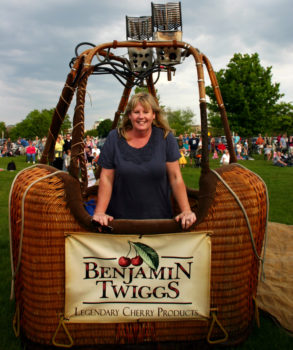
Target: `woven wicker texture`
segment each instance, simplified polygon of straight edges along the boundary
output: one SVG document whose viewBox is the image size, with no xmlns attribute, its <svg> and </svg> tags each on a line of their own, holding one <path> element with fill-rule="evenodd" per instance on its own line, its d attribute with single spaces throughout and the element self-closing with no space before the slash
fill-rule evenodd
<svg viewBox="0 0 293 350">
<path fill-rule="evenodd" d="M 20 307 L 20 318 L 21 330 L 25 337 L 38 344 L 52 344 L 52 339 L 59 323 L 59 316 L 64 310 L 64 231 L 84 231 L 70 212 L 65 201 L 64 182 L 57 174 L 41 180 L 40 179 L 51 173 L 45 166 L 32 168 L 22 172 L 14 183 L 11 199 L 11 225 L 14 266 L 17 266 L 19 250 L 22 218 L 22 199 L 25 194 L 23 213 L 24 222 L 21 261 L 20 268 L 16 275 L 15 284 L 16 302 Z M 254 311 L 253 298 L 256 294 L 258 269 L 258 260 L 254 254 L 247 224 L 242 210 L 229 190 L 218 179 L 214 201 L 205 218 L 194 230 L 199 231 L 205 230 L 213 231 L 212 244 L 211 308 L 216 309 L 218 319 L 228 333 L 230 339 L 236 343 L 244 339 L 253 319 Z M 86 345 L 140 342 L 145 341 L 187 341 L 204 339 L 207 335 L 211 321 L 180 321 L 137 324 L 66 324 L 75 345 Z M 260 255 L 266 222 L 266 192 L 264 183 L 252 172 L 234 164 L 220 168 L 218 172 L 238 196 L 248 215 L 257 251 Z M 68 338 L 61 326 L 56 338 L 57 343 L 69 343 Z M 212 339 L 223 338 L 223 331 L 216 325 L 212 332 Z M 28 191 L 25 196 L 26 188 L 35 182 Z"/>
</svg>

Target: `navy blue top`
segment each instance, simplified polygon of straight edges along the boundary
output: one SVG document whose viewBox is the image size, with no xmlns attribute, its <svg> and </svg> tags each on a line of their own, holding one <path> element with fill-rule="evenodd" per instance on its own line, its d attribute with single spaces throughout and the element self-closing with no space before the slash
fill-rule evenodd
<svg viewBox="0 0 293 350">
<path fill-rule="evenodd" d="M 174 162 L 180 158 L 180 152 L 175 138 L 170 132 L 164 140 L 162 129 L 153 126 L 151 136 L 147 144 L 141 148 L 134 148 L 128 144 L 126 140 L 118 134 L 118 130 L 112 130 L 109 134 L 104 145 L 99 158 L 98 163 L 102 168 L 109 169 L 115 169 L 115 175 L 112 196 L 107 210 L 107 214 L 114 216 L 115 219 L 121 218 L 126 219 L 162 219 L 173 218 L 170 196 L 170 188 L 166 168 L 166 162 Z"/>
</svg>

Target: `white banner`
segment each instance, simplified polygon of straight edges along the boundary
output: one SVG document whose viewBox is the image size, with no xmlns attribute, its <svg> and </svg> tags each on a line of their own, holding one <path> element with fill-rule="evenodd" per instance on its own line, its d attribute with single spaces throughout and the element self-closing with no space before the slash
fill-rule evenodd
<svg viewBox="0 0 293 350">
<path fill-rule="evenodd" d="M 78 233 L 66 233 L 65 246 L 65 267 L 66 271 L 65 292 L 65 319 L 69 322 L 80 322 L 109 323 L 143 321 L 169 321 L 181 319 L 201 319 L 209 317 L 210 305 L 210 286 L 211 246 L 210 237 L 207 232 L 180 233 L 176 234 L 136 235 L 118 235 L 110 234 Z"/>
</svg>

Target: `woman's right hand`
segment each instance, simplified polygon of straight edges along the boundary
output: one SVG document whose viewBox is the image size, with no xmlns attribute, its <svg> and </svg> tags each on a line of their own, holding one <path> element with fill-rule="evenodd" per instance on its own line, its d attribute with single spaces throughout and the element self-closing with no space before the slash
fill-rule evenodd
<svg viewBox="0 0 293 350">
<path fill-rule="evenodd" d="M 114 218 L 112 216 L 108 215 L 105 213 L 99 212 L 95 212 L 92 218 L 95 221 L 99 223 L 103 226 L 108 226 L 108 223 L 112 221 Z"/>
</svg>

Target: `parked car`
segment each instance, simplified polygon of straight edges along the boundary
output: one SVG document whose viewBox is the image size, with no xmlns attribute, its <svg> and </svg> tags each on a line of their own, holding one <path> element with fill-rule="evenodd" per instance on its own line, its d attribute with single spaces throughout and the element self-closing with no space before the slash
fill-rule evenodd
<svg viewBox="0 0 293 350">
<path fill-rule="evenodd" d="M 225 145 L 226 147 L 227 145 L 227 141 L 225 136 L 220 136 L 222 137 L 215 137 L 215 142 L 216 148 L 218 144 L 221 143 Z"/>
<path fill-rule="evenodd" d="M 221 140 L 224 145 L 227 146 L 227 141 L 226 136 L 221 136 Z"/>
<path fill-rule="evenodd" d="M 98 148 L 101 150 L 106 140 L 106 138 L 102 138 L 98 140 L 97 147 Z"/>
</svg>

